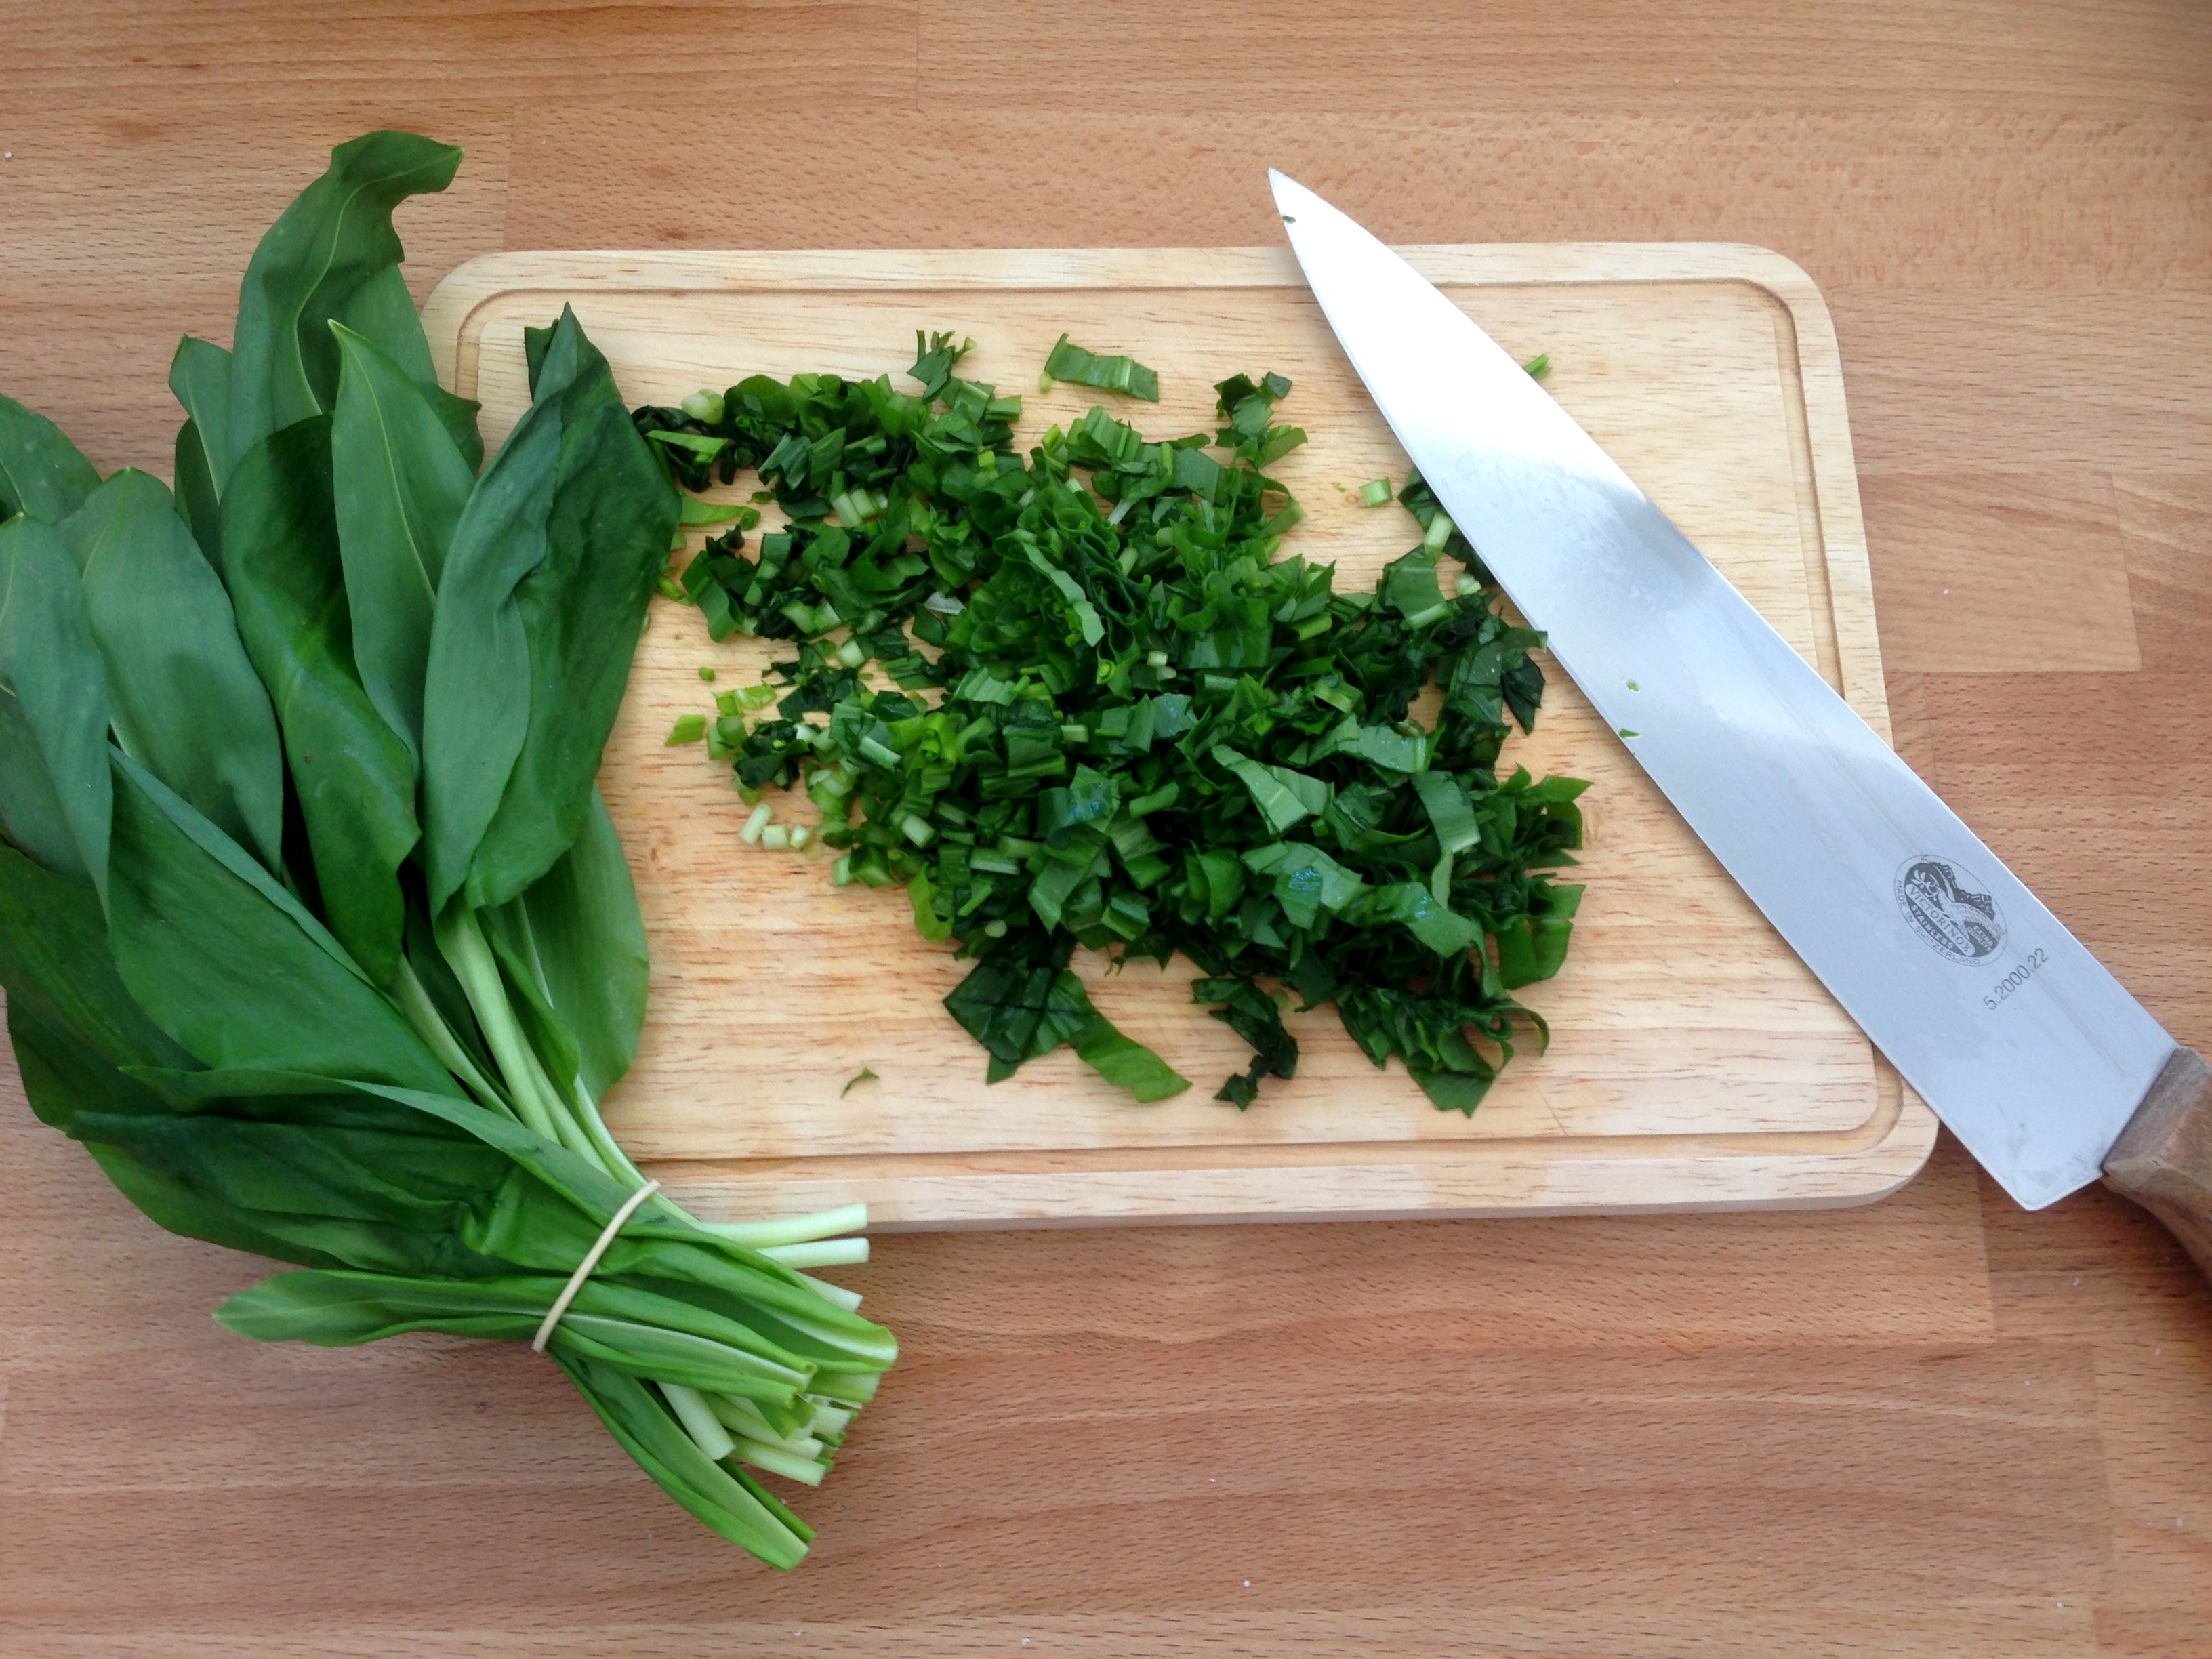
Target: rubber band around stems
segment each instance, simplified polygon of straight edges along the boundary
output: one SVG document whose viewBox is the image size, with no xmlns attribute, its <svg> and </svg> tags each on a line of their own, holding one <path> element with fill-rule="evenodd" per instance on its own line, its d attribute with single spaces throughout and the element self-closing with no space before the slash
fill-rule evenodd
<svg viewBox="0 0 2212 1659">
<path fill-rule="evenodd" d="M 661 1186 L 655 1179 L 631 1194 L 605 1225 L 594 1244 L 582 1259 L 548 1312 L 532 1342 L 532 1350 L 544 1352 L 555 1328 L 627 1221 Z"/>
</svg>

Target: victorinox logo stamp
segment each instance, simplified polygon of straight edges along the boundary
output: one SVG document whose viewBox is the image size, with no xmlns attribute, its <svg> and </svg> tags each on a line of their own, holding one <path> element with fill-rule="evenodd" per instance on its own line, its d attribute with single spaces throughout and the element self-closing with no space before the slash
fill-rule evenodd
<svg viewBox="0 0 2212 1659">
<path fill-rule="evenodd" d="M 2001 948 L 2006 937 L 2006 926 L 1996 901 L 1971 872 L 1954 860 L 1933 854 L 1923 854 L 1908 860 L 1900 870 L 1893 887 L 1899 909 L 1922 939 L 1949 960 L 1966 965 L 1983 963 Z"/>
</svg>

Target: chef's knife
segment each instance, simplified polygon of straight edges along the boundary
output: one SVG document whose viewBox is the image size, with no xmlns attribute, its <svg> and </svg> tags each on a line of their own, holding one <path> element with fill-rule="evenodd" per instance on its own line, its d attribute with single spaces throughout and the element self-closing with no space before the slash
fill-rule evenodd
<svg viewBox="0 0 2212 1659">
<path fill-rule="evenodd" d="M 2212 1070 L 2167 1033 L 1762 617 L 1564 410 L 1453 302 L 1352 219 L 1279 173 L 1270 177 L 1292 247 L 1328 322 L 1419 471 L 1554 656 L 1702 840 L 1881 1051 L 2012 1196 L 2033 1210 L 2099 1177 L 2156 1212 L 2212 1273 Z"/>
</svg>

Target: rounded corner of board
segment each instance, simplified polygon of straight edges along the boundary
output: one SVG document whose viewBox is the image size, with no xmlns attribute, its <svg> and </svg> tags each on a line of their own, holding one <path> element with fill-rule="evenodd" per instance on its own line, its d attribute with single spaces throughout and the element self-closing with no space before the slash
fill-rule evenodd
<svg viewBox="0 0 2212 1659">
<path fill-rule="evenodd" d="M 1763 289 L 1791 313 L 1802 328 L 1808 323 L 1815 325 L 1822 336 L 1832 334 L 1832 318 L 1823 290 L 1812 275 L 1790 257 L 1777 250 L 1753 244 L 1723 244 L 1727 254 L 1738 264 L 1740 278 Z"/>
<path fill-rule="evenodd" d="M 1838 1161 L 1850 1169 L 1863 1184 L 1846 1183 L 1835 1195 L 1820 1202 L 1817 1207 L 1855 1207 L 1878 1202 L 1893 1196 L 1915 1180 L 1931 1158 L 1941 1126 L 1935 1114 L 1913 1091 L 1901 1084 L 1899 1114 L 1881 1140 Z"/>
<path fill-rule="evenodd" d="M 463 315 L 486 295 L 508 285 L 508 277 L 522 257 L 511 251 L 496 251 L 474 256 L 453 267 L 438 280 L 421 309 L 427 331 L 434 319 Z"/>
</svg>

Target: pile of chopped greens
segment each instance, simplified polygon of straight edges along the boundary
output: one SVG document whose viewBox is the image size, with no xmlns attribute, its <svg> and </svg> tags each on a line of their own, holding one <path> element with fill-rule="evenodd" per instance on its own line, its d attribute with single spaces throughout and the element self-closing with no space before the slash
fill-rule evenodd
<svg viewBox="0 0 2212 1659">
<path fill-rule="evenodd" d="M 797 1270 L 866 1259 L 858 1208 L 793 1221 L 707 1224 L 656 1195 L 605 1131 L 596 1103 L 631 1061 L 646 1005 L 646 941 L 630 874 L 593 778 L 681 505 L 573 313 L 528 336 L 532 404 L 487 466 L 473 404 L 441 390 L 401 269 L 392 208 L 452 179 L 461 153 L 412 134 L 380 131 L 348 143 L 264 238 L 245 276 L 232 349 L 185 338 L 171 382 L 188 416 L 176 440 L 177 491 L 128 468 L 105 479 L 52 422 L 0 397 L 0 961 L 10 1036 L 34 1111 L 81 1142 L 135 1205 L 170 1231 L 300 1264 L 226 1302 L 216 1317 L 246 1336 L 344 1346 L 419 1329 L 542 1343 L 636 1462 L 704 1524 L 778 1567 L 796 1564 L 813 1534 L 752 1472 L 816 1485 L 896 1349 L 850 1293 Z M 563 1316 L 558 1299 L 628 1212 Z"/>
<path fill-rule="evenodd" d="M 663 589 L 700 607 L 716 641 L 738 632 L 792 643 L 768 686 L 719 694 L 716 714 L 680 720 L 669 741 L 705 741 L 746 793 L 804 787 L 822 823 L 781 826 L 760 803 L 743 833 L 767 845 L 837 848 L 834 881 L 906 885 L 917 928 L 976 964 L 945 1006 L 988 1052 L 991 1082 L 1062 1044 L 1143 1102 L 1179 1092 L 1188 1081 L 1099 1014 L 1068 964 L 1076 946 L 1165 963 L 1179 951 L 1201 970 L 1193 994 L 1255 1050 L 1216 1097 L 1249 1107 L 1265 1078 L 1292 1076 L 1299 1052 L 1282 1010 L 1334 1002 L 1346 1030 L 1379 1067 L 1395 1054 L 1438 1107 L 1471 1113 L 1513 1051 L 1516 1021 L 1545 1027 L 1511 993 L 1560 969 L 1583 888 L 1553 879 L 1580 842 L 1579 780 L 1497 772 L 1510 718 L 1529 729 L 1543 691 L 1536 632 L 1510 623 L 1474 550 L 1417 476 L 1398 494 L 1422 534 L 1368 593 L 1336 593 L 1334 567 L 1277 556 L 1302 510 L 1266 470 L 1306 439 L 1275 416 L 1291 384 L 1275 374 L 1218 383 L 1216 429 L 1156 442 L 1099 407 L 1018 455 L 1018 399 L 955 373 L 968 349 L 941 334 L 918 340 L 911 394 L 883 378 L 760 377 L 632 416 L 679 482 L 696 492 L 753 469 L 765 489 Z M 1127 358 L 1094 354 L 1061 337 L 1046 376 L 1157 399 L 1157 375 Z M 1432 684 L 1441 694 L 1432 724 L 1413 719 L 1414 702 Z M 770 499 L 788 521 L 747 548 Z M 687 501 L 687 522 L 708 521 L 715 510 Z"/>
</svg>

